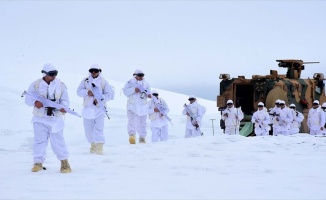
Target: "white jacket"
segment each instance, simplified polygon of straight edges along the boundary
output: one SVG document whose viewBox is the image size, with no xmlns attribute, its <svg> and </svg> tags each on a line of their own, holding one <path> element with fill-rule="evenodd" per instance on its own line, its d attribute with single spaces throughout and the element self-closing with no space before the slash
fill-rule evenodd
<svg viewBox="0 0 326 200">
<path fill-rule="evenodd" d="M 224 120 L 226 126 L 238 126 L 240 125 L 240 121 L 244 118 L 243 112 L 242 112 L 241 108 L 236 108 L 233 106 L 230 108 L 226 108 L 226 109 L 222 111 L 222 120 Z M 224 116 L 224 114 L 227 114 L 227 116 Z M 238 117 L 238 119 L 235 118 Z"/>
<path fill-rule="evenodd" d="M 96 118 L 105 114 L 101 109 L 100 107 L 93 104 L 93 103 L 95 99 L 93 96 L 88 96 L 88 91 L 91 90 L 91 84 L 93 83 L 102 90 L 103 99 L 102 101 L 105 106 L 106 102 L 110 100 L 114 99 L 114 92 L 108 82 L 102 77 L 100 75 L 96 78 L 94 79 L 90 74 L 90 76 L 83 79 L 80 83 L 77 89 L 77 94 L 78 96 L 83 98 L 84 99 L 83 103 L 84 107 L 82 113 L 82 117 L 88 119 L 96 119 Z"/>
<path fill-rule="evenodd" d="M 308 115 L 307 124 L 309 128 L 309 129 L 314 130 L 320 130 L 321 127 L 324 127 L 325 121 L 325 115 L 323 110 L 319 107 L 315 109 L 313 108 L 310 109 Z"/>
<path fill-rule="evenodd" d="M 57 78 L 48 84 L 42 79 L 39 79 L 33 82 L 29 87 L 28 92 L 31 93 L 36 93 L 48 99 L 55 100 L 56 103 L 69 107 L 69 99 L 66 86 Z M 34 107 L 33 114 L 32 123 L 37 122 L 49 125 L 52 129 L 52 132 L 55 133 L 61 131 L 64 127 L 64 123 L 61 112 L 55 109 L 52 116 L 47 116 L 47 108 L 42 107 L 38 108 L 34 106 L 35 101 L 35 100 L 26 95 L 25 102 L 28 106 L 32 106 Z"/>
<path fill-rule="evenodd" d="M 270 128 L 269 129 L 270 120 L 269 113 L 265 110 L 258 110 L 253 114 L 251 122 L 255 124 L 255 128 L 259 128 L 263 130 L 269 130 Z M 258 123 L 256 121 L 257 119 Z"/>
<path fill-rule="evenodd" d="M 324 128 L 322 132 L 323 132 L 325 136 L 326 134 L 326 108 L 323 113 L 324 115 Z"/>
<path fill-rule="evenodd" d="M 168 124 L 168 120 L 159 112 L 155 112 L 154 109 L 155 107 L 156 109 L 155 103 L 153 100 L 153 99 L 149 101 L 149 105 L 148 112 L 149 116 L 147 117 L 151 120 L 150 125 L 152 127 L 160 127 L 160 128 Z M 169 112 L 169 108 L 167 104 L 162 98 L 158 98 L 159 103 L 160 101 L 161 106 L 166 114 L 170 113 Z M 153 97 L 151 98 L 156 98 L 157 97 Z"/>
<path fill-rule="evenodd" d="M 304 119 L 304 117 L 302 113 L 295 110 L 292 110 L 293 118 L 293 120 L 291 124 L 291 128 L 300 128 L 301 124 L 301 123 Z"/>
<path fill-rule="evenodd" d="M 276 120 L 276 115 L 280 115 L 279 114 L 280 107 L 278 107 L 275 105 L 274 107 L 270 109 L 269 113 L 270 117 L 270 123 L 273 124 L 273 128 L 275 126 L 278 126 L 278 122 Z"/>
<path fill-rule="evenodd" d="M 124 94 L 127 98 L 128 96 L 127 106 L 126 108 L 139 116 L 147 115 L 148 113 L 148 100 L 147 95 L 142 95 L 141 92 L 135 92 L 135 88 L 136 88 L 134 84 L 138 83 L 142 85 L 149 94 L 151 93 L 151 89 L 150 86 L 145 80 L 139 81 L 138 82 L 136 78 L 133 78 L 126 83 L 124 88 L 123 89 Z"/>
<path fill-rule="evenodd" d="M 282 108 L 284 109 L 280 108 L 279 111 L 279 116 L 276 116 L 276 118 L 280 121 L 277 121 L 277 123 L 279 127 L 278 131 L 286 131 L 290 130 L 290 125 L 293 120 L 293 116 L 292 111 L 287 107 Z"/>
<path fill-rule="evenodd" d="M 197 101 L 196 101 L 191 104 L 186 105 L 190 111 L 193 115 L 199 126 L 200 127 L 201 127 L 203 115 L 205 114 L 206 110 L 207 109 L 203 106 L 197 103 Z M 191 129 L 196 129 L 196 128 L 192 123 L 190 116 L 187 115 L 187 119 L 186 128 Z M 187 111 L 186 107 L 185 106 L 182 112 L 183 115 L 186 115 Z"/>
</svg>

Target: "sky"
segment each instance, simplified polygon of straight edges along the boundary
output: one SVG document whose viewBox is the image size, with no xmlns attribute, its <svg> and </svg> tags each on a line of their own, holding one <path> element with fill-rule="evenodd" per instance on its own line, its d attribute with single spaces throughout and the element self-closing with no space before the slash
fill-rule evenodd
<svg viewBox="0 0 326 200">
<path fill-rule="evenodd" d="M 151 130 L 147 125 L 147 144 L 130 145 L 128 140 L 126 106 L 127 98 L 119 93 L 124 86 L 123 82 L 108 80 L 111 84 L 115 85 L 116 93 L 114 100 L 107 102 L 110 120 L 105 119 L 104 132 L 106 140 L 104 147 L 104 155 L 89 154 L 89 145 L 84 134 L 82 119 L 73 115 L 66 114 L 64 134 L 70 156 L 68 160 L 73 171 L 68 174 L 60 173 L 60 163 L 48 144 L 46 160 L 43 164 L 47 169 L 36 173 L 30 171 L 33 165 L 32 153 L 33 139 L 33 130 L 31 122 L 33 108 L 26 105 L 21 95 L 28 87 L 31 82 L 41 77 L 41 73 L 23 72 L 17 72 L 16 76 L 20 82 L 4 73 L 0 73 L 0 78 L 5 84 L 0 84 L 0 107 L 2 111 L 0 129 L 0 184 L 1 192 L 0 199 L 114 199 L 274 199 L 325 199 L 326 173 L 323 173 L 326 163 L 326 137 L 314 137 L 303 133 L 292 136 L 244 137 L 239 135 L 229 136 L 223 134 L 219 126 L 220 115 L 217 110 L 215 101 L 198 98 L 198 102 L 207 108 L 201 129 L 205 135 L 194 138 L 184 138 L 186 119 L 181 113 L 188 96 L 170 91 L 155 88 L 170 107 L 169 116 L 172 120 L 173 125 L 169 124 L 169 139 L 165 142 L 151 143 Z M 56 76 L 67 85 L 71 108 L 80 114 L 82 109 L 82 99 L 76 95 L 76 89 L 79 83 L 84 76 L 67 73 Z"/>
<path fill-rule="evenodd" d="M 152 86 L 188 95 L 192 94 L 206 99 L 215 100 L 219 92 L 219 73 L 230 73 L 232 78 L 242 74 L 249 78 L 254 74 L 267 75 L 270 69 L 279 70 L 279 74 L 285 74 L 286 70 L 277 66 L 276 59 L 301 59 L 305 61 L 319 61 L 320 64 L 308 65 L 306 70 L 301 73 L 303 78 L 312 77 L 314 72 L 326 73 L 324 65 L 326 57 L 322 54 L 326 51 L 326 1 L 320 1 L 43 1 L 0 1 L 0 22 L 1 26 L 0 35 L 0 69 L 6 69 L 12 72 L 23 71 L 39 71 L 45 63 L 51 63 L 57 67 L 61 73 L 72 73 L 85 74 L 90 66 L 94 63 L 99 64 L 107 74 L 108 79 L 125 82 L 130 79 L 135 69 L 142 69 L 146 75 L 147 80 Z"/>
</svg>

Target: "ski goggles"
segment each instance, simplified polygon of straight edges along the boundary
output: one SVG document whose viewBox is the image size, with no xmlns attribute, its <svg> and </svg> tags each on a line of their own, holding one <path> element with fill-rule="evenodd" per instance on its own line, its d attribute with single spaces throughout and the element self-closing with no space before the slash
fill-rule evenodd
<svg viewBox="0 0 326 200">
<path fill-rule="evenodd" d="M 195 100 L 195 98 L 190 98 L 187 100 L 191 101 Z"/>
<path fill-rule="evenodd" d="M 139 73 L 137 74 L 133 74 L 140 77 L 144 77 L 145 74 L 143 73 Z"/>
<path fill-rule="evenodd" d="M 100 71 L 100 69 L 93 68 L 88 70 L 90 71 L 88 72 L 93 73 L 99 73 Z"/>
<path fill-rule="evenodd" d="M 59 71 L 55 70 L 47 72 L 43 70 L 40 72 L 44 73 L 49 76 L 57 76 L 58 72 Z"/>
<path fill-rule="evenodd" d="M 151 95 L 155 96 L 158 96 L 158 93 L 154 93 Z"/>
</svg>

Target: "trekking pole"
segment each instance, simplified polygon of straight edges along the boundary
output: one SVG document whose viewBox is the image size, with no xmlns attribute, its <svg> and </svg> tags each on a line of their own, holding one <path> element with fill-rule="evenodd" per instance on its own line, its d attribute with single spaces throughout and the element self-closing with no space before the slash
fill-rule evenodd
<svg viewBox="0 0 326 200">
<path fill-rule="evenodd" d="M 209 119 L 212 120 L 212 124 L 213 134 L 214 137 L 214 126 L 213 121 L 216 119 Z"/>
</svg>

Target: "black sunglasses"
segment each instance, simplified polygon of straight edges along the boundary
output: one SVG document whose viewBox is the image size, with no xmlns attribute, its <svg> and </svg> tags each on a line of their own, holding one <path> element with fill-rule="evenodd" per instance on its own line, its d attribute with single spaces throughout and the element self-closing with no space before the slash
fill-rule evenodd
<svg viewBox="0 0 326 200">
<path fill-rule="evenodd" d="M 264 107 L 262 105 L 258 105 L 258 107 Z"/>
<path fill-rule="evenodd" d="M 233 105 L 233 103 L 227 103 L 227 105 Z"/>
<path fill-rule="evenodd" d="M 313 105 L 320 105 L 317 103 L 313 103 Z"/>
<path fill-rule="evenodd" d="M 153 93 L 153 96 L 158 96 L 158 93 Z"/>
<path fill-rule="evenodd" d="M 288 108 L 294 109 L 296 107 L 290 107 Z"/>
<path fill-rule="evenodd" d="M 191 101 L 195 100 L 195 98 L 190 98 L 187 100 Z"/>
<path fill-rule="evenodd" d="M 49 76 L 57 76 L 58 72 L 59 71 L 55 70 L 47 72 L 43 70 L 40 72 L 44 73 Z"/>
<path fill-rule="evenodd" d="M 92 73 L 99 73 L 100 71 L 100 69 L 98 69 L 92 68 L 94 69 L 89 69 L 89 72 Z"/>
<path fill-rule="evenodd" d="M 281 105 L 286 105 L 282 103 L 280 104 L 279 105 L 283 106 Z"/>
</svg>

